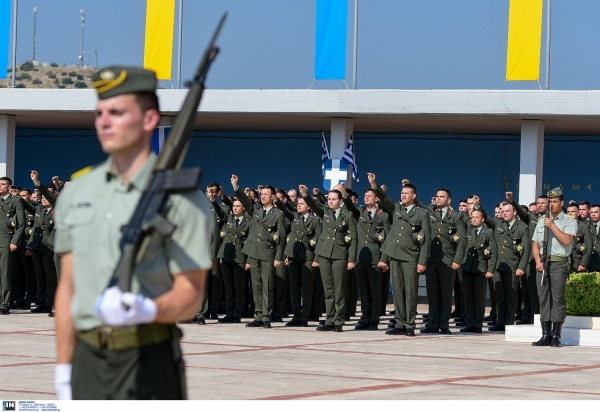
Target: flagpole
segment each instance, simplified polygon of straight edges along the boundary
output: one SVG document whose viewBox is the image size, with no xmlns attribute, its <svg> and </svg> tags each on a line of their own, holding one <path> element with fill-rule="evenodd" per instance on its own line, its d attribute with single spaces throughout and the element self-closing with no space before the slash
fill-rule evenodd
<svg viewBox="0 0 600 412">
<path fill-rule="evenodd" d="M 358 0 L 355 0 L 355 8 L 354 31 L 354 46 L 353 69 L 353 89 L 356 90 L 357 88 L 357 55 L 358 33 Z"/>
<path fill-rule="evenodd" d="M 551 40 L 551 0 L 547 0 L 547 23 L 546 56 L 546 90 L 550 90 L 550 54 L 551 48 L 550 50 Z"/>
<path fill-rule="evenodd" d="M 182 29 L 183 7 L 183 0 L 179 0 L 179 17 L 178 40 L 178 55 L 177 78 L 177 88 L 180 89 L 181 87 L 181 68 L 182 46 Z"/>
<path fill-rule="evenodd" d="M 16 74 L 16 60 L 17 38 L 17 16 L 18 4 L 18 0 L 14 0 L 13 26 L 13 44 L 12 67 L 12 88 L 16 87 L 15 83 L 16 79 L 15 80 Z"/>
</svg>

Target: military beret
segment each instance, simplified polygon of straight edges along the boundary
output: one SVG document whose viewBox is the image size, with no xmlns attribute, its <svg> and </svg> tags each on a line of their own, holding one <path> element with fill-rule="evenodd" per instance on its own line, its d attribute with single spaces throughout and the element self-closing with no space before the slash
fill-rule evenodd
<svg viewBox="0 0 600 412">
<path fill-rule="evenodd" d="M 562 190 L 558 187 L 557 187 L 553 189 L 549 191 L 548 191 L 547 195 L 549 199 L 557 198 L 558 197 L 563 195 Z"/>
<path fill-rule="evenodd" d="M 149 92 L 152 93 L 156 91 L 157 83 L 156 73 L 154 71 L 132 66 L 112 66 L 101 69 L 92 75 L 93 84 L 98 94 L 98 98 L 102 100 L 124 94 Z"/>
</svg>

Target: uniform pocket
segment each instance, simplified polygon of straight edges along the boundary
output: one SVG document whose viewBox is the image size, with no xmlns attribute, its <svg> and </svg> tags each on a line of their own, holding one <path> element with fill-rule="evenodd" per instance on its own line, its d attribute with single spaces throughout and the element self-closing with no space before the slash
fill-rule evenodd
<svg viewBox="0 0 600 412">
<path fill-rule="evenodd" d="M 94 232 L 92 229 L 92 224 L 94 220 L 94 209 L 87 207 L 85 208 L 73 208 L 69 210 L 65 217 L 65 223 L 71 233 L 73 254 L 89 255 L 90 251 L 91 240 L 94 236 Z"/>
</svg>

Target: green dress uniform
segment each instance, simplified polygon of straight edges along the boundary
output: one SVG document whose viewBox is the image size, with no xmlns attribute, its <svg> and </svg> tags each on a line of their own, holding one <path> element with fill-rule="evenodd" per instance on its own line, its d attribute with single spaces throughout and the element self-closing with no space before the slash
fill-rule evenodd
<svg viewBox="0 0 600 412">
<path fill-rule="evenodd" d="M 592 253 L 589 265 L 589 272 L 600 272 L 600 222 L 595 223 L 591 220 L 589 224 L 590 226 L 590 232 L 591 230 L 593 244 L 592 245 Z"/>
<path fill-rule="evenodd" d="M 252 287 L 255 306 L 255 319 L 253 323 L 248 324 L 248 326 L 261 326 L 261 322 L 270 322 L 273 316 L 274 302 L 274 287 L 275 271 L 274 262 L 279 261 L 283 265 L 283 256 L 285 233 L 283 212 L 272 206 L 268 211 L 261 205 L 253 203 L 246 195 L 242 189 L 238 187 L 234 192 L 251 218 L 250 232 L 243 251 L 248 257 L 251 265 Z"/>
<path fill-rule="evenodd" d="M 316 261 L 314 241 L 321 235 L 322 226 L 320 220 L 314 213 L 307 213 L 300 215 L 297 211 L 293 211 L 277 199 L 276 203 L 280 209 L 291 223 L 289 236 L 286 240 L 285 255 L 288 259 L 289 280 L 293 317 L 290 323 L 306 326 L 312 305 L 313 295 L 313 281 L 315 268 L 311 264 Z"/>
<path fill-rule="evenodd" d="M 223 276 L 226 292 L 226 318 L 238 322 L 242 315 L 244 303 L 244 298 L 246 274 L 245 266 L 247 257 L 243 250 L 250 228 L 250 218 L 248 214 L 244 212 L 241 216 L 236 217 L 228 206 L 218 206 L 220 211 L 221 218 L 225 221 L 221 231 L 222 237 L 222 242 L 217 257 L 221 262 Z"/>
<path fill-rule="evenodd" d="M 324 287 L 325 300 L 327 316 L 324 325 L 332 327 L 345 325 L 345 312 L 348 270 L 347 266 L 348 262 L 356 262 L 357 240 L 356 224 L 353 216 L 345 208 L 341 207 L 335 211 L 328 206 L 317 203 L 311 196 L 307 195 L 303 197 L 305 201 L 315 214 L 322 218 L 322 228 L 315 251 L 319 258 L 319 266 Z M 349 243 L 344 239 L 348 236 L 351 238 Z"/>
<path fill-rule="evenodd" d="M 215 291 L 214 284 L 216 282 L 220 283 L 220 278 L 213 276 L 217 273 L 221 273 L 220 264 L 217 265 L 217 256 L 220 245 L 221 238 L 220 233 L 219 218 L 215 212 L 215 208 L 211 206 L 213 213 L 213 230 L 208 233 L 208 240 L 210 247 L 210 258 L 212 262 L 212 267 L 207 278 L 206 292 L 203 297 L 201 304 L 197 312 L 195 318 L 191 321 L 196 321 L 200 324 L 205 324 L 205 320 L 207 316 L 213 319 L 217 318 L 216 312 L 210 311 L 211 306 L 211 302 L 214 304 L 214 299 L 219 295 L 218 299 L 220 303 L 220 287 L 218 289 L 219 292 L 212 294 L 212 301 L 211 298 L 211 290 Z"/>
<path fill-rule="evenodd" d="M 452 296 L 456 272 L 452 267 L 453 262 L 463 263 L 466 245 L 466 229 L 463 219 L 459 213 L 449 208 L 440 209 L 433 205 L 426 206 L 417 199 L 415 203 L 421 207 L 426 207 L 429 213 L 431 236 L 431 245 L 430 254 L 425 273 L 427 294 L 429 309 L 428 319 L 429 323 L 428 329 L 434 331 L 439 330 L 448 330 L 452 306 Z"/>
<path fill-rule="evenodd" d="M 537 270 L 536 267 L 535 260 L 532 256 L 528 265 L 525 278 L 521 277 L 520 281 L 523 301 L 522 318 L 522 323 L 533 323 L 534 314 L 540 313 L 540 306 L 539 297 L 537 292 L 536 277 Z M 529 226 L 530 236 L 533 237 L 538 221 L 543 220 L 544 216 L 545 215 L 531 212 L 525 207 L 522 207 L 514 201 L 510 204 L 512 204 L 521 220 Z"/>
<path fill-rule="evenodd" d="M 520 280 L 516 273 L 518 269 L 526 271 L 531 258 L 531 239 L 528 226 L 523 221 L 515 219 L 510 224 L 501 218 L 487 216 L 485 224 L 494 230 L 498 246 L 498 265 L 493 277 L 495 294 L 497 305 L 496 326 L 514 325 L 515 315 L 517 310 L 518 292 L 520 285 Z"/>
<path fill-rule="evenodd" d="M 55 250 L 60 253 L 72 253 L 74 296 L 71 305 L 71 315 L 79 338 L 72 359 L 72 399 L 185 399 L 184 365 L 179 344 L 181 333 L 175 325 L 157 324 L 107 328 L 95 312 L 95 302 L 108 286 L 121 254 L 119 244 L 122 236 L 121 227 L 128 222 L 151 175 L 157 157 L 153 154 L 125 186 L 111 168 L 111 158 L 72 182 L 69 188 L 61 193 L 56 205 L 55 221 L 56 233 Z M 131 292 L 153 299 L 169 291 L 173 284 L 173 277 L 180 273 L 211 269 L 208 235 L 213 229 L 214 218 L 205 195 L 197 190 L 169 195 L 170 207 L 165 217 L 177 228 L 169 238 L 163 238 L 157 233 L 151 234 L 145 253 L 136 267 L 132 279 Z"/>
<path fill-rule="evenodd" d="M 583 265 L 586 269 L 589 267 L 593 249 L 594 241 L 591 226 L 588 221 L 584 221 L 577 219 L 578 225 L 576 237 L 573 239 L 570 259 L 571 265 L 571 273 L 578 273 L 578 267 Z"/>
<path fill-rule="evenodd" d="M 355 268 L 356 277 L 361 298 L 361 318 L 359 322 L 362 326 L 378 325 L 382 306 L 381 295 L 381 283 L 382 273 L 378 265 L 381 259 L 381 247 L 385 239 L 389 234 L 391 226 L 389 215 L 385 212 L 380 212 L 377 207 L 370 210 L 363 206 L 357 208 L 349 196 L 345 196 L 344 203 L 347 209 L 353 216 L 357 222 L 358 241 L 357 248 L 358 262 Z"/>
<path fill-rule="evenodd" d="M 274 303 L 273 318 L 283 322 L 283 317 L 285 314 L 286 301 L 289 289 L 289 275 L 288 266 L 282 264 L 275 269 L 274 290 Z M 284 224 L 285 234 L 281 239 L 283 240 L 287 239 L 291 229 L 291 221 L 284 216 Z M 279 202 L 280 204 L 277 208 L 283 212 L 285 207 L 283 203 Z M 276 202 L 273 204 L 277 204 L 278 199 L 276 197 Z"/>
<path fill-rule="evenodd" d="M 24 235 L 18 246 L 17 250 L 13 256 L 13 267 L 15 283 L 14 294 L 15 302 L 11 308 L 18 309 L 30 309 L 36 294 L 36 277 L 33 263 L 32 256 L 26 256 L 27 246 L 34 223 L 35 216 L 25 210 L 25 215 L 26 221 Z"/>
<path fill-rule="evenodd" d="M 471 328 L 481 333 L 485 312 L 485 301 L 487 281 L 485 276 L 486 272 L 494 273 L 496 266 L 498 254 L 497 244 L 494 231 L 484 225 L 477 228 L 470 224 L 467 233 L 467 250 L 461 267 L 462 271 L 465 303 L 466 307 L 466 324 L 467 329 Z"/>
<path fill-rule="evenodd" d="M 426 265 L 430 251 L 431 243 L 430 221 L 427 210 L 414 204 L 407 208 L 400 202 L 394 203 L 387 193 L 377 186 L 375 193 L 380 200 L 383 209 L 392 219 L 390 231 L 381 249 L 382 254 L 386 255 L 389 259 L 390 272 L 395 312 L 396 328 L 406 330 L 410 329 L 414 331 L 416 323 L 419 283 L 419 274 L 417 270 L 417 264 Z"/>
<path fill-rule="evenodd" d="M 217 224 L 216 234 L 218 234 L 213 241 L 217 243 L 211 249 L 214 253 L 213 265 L 208 277 L 207 292 L 207 303 L 205 306 L 203 313 L 203 318 L 210 316 L 211 319 L 216 319 L 221 305 L 223 294 L 223 279 L 221 265 L 216 256 L 221 245 L 222 239 L 219 234 L 224 224 L 225 220 L 220 217 L 215 208 L 219 206 L 214 202 L 210 202 Z"/>
<path fill-rule="evenodd" d="M 24 234 L 25 226 L 25 217 L 22 199 L 9 193 L 5 196 L 0 198 L 0 215 L 6 218 L 0 226 L 0 311 L 4 314 L 8 314 L 11 306 L 12 300 L 11 294 L 12 290 L 12 265 L 13 253 L 10 249 L 10 244 L 19 245 Z M 6 221 L 13 218 L 16 215 L 16 221 L 14 226 Z"/>
<path fill-rule="evenodd" d="M 37 312 L 52 313 L 52 308 L 54 304 L 54 297 L 58 281 L 54 256 L 55 211 L 54 207 L 57 197 L 41 184 L 38 188 L 51 206 L 45 209 L 39 201 L 36 206 L 28 202 L 23 202 L 24 209 L 35 215 L 33 229 L 26 249 L 32 250 L 33 265 L 36 273 L 37 285 L 38 307 L 32 311 Z"/>
</svg>

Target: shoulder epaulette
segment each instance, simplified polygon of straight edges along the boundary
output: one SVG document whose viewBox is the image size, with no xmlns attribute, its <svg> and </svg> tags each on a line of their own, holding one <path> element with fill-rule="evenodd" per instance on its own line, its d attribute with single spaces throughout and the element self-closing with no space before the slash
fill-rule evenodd
<svg viewBox="0 0 600 412">
<path fill-rule="evenodd" d="M 82 176 L 87 174 L 95 168 L 97 166 L 88 166 L 76 172 L 71 175 L 71 180 L 74 180 Z"/>
</svg>

